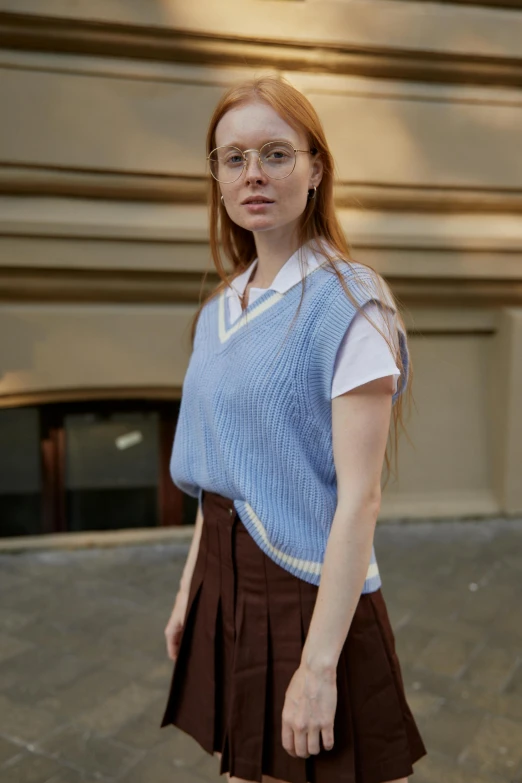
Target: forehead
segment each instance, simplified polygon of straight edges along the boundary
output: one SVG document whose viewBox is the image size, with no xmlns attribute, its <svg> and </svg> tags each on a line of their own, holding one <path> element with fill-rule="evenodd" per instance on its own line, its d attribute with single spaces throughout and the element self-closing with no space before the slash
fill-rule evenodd
<svg viewBox="0 0 522 783">
<path fill-rule="evenodd" d="M 230 109 L 221 119 L 216 128 L 216 146 L 232 144 L 241 148 L 258 147 L 267 141 L 274 139 L 286 139 L 296 146 L 302 143 L 306 143 L 305 135 L 291 126 L 268 104 L 260 101 L 252 101 Z"/>
</svg>

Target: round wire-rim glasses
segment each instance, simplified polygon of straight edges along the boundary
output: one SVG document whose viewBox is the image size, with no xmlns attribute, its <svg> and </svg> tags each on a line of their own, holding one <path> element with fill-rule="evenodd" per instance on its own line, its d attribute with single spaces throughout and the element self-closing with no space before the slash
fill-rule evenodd
<svg viewBox="0 0 522 783">
<path fill-rule="evenodd" d="M 304 150 L 296 149 L 288 141 L 272 141 L 266 143 L 259 149 L 252 148 L 243 151 L 233 145 L 222 145 L 211 151 L 207 158 L 209 164 L 210 172 L 214 179 L 224 184 L 230 184 L 238 180 L 246 168 L 248 161 L 246 156 L 247 152 L 256 152 L 260 167 L 270 179 L 283 179 L 291 175 L 295 168 L 296 162 L 296 156 L 298 152 L 315 155 L 318 151 L 314 148 Z M 220 164 L 228 165 L 230 170 L 226 179 L 218 175 L 218 168 Z M 287 159 L 277 158 L 269 159 L 270 154 L 276 154 L 287 152 Z M 241 157 L 239 161 L 233 162 L 233 151 Z M 231 150 L 230 155 L 227 160 L 223 150 Z"/>
</svg>

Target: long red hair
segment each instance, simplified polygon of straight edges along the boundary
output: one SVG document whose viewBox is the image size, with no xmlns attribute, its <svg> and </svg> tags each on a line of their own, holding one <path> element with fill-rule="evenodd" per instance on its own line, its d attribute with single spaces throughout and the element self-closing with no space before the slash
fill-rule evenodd
<svg viewBox="0 0 522 783">
<path fill-rule="evenodd" d="M 387 326 L 385 332 L 363 311 L 347 285 L 338 264 L 355 262 L 336 214 L 334 200 L 334 163 L 320 119 L 308 99 L 287 81 L 277 76 L 263 76 L 242 82 L 229 88 L 220 99 L 211 118 L 206 139 L 207 157 L 216 146 L 215 138 L 216 128 L 221 119 L 229 110 L 253 100 L 263 101 L 274 109 L 289 125 L 305 133 L 310 149 L 315 148 L 323 161 L 323 176 L 314 198 L 309 200 L 302 215 L 299 231 L 299 247 L 313 240 L 326 240 L 325 262 L 337 276 L 349 299 L 378 330 L 386 340 L 400 370 L 405 373 L 401 355 L 394 347 L 391 335 L 398 325 L 406 332 L 405 326 L 396 301 L 382 276 L 368 265 L 356 262 L 371 273 L 371 293 L 381 300 L 391 301 L 396 311 L 395 318 L 384 318 Z M 211 254 L 214 267 L 221 281 L 201 303 L 192 320 L 190 336 L 193 342 L 199 316 L 204 306 L 216 296 L 250 265 L 257 255 L 253 233 L 232 222 L 222 203 L 218 182 L 209 175 L 209 229 Z M 385 453 L 386 477 L 383 489 L 388 482 L 391 464 L 388 451 L 391 443 L 395 464 L 397 460 L 399 425 L 406 432 L 404 423 L 403 396 L 411 403 L 413 370 L 410 358 L 407 386 L 392 408 L 393 433 Z M 223 261 L 223 255 L 232 263 L 232 273 L 227 273 Z M 303 278 L 301 301 L 295 317 L 297 317 L 305 291 Z M 207 272 L 202 280 L 205 286 Z M 384 315 L 390 311 L 383 308 Z"/>
</svg>

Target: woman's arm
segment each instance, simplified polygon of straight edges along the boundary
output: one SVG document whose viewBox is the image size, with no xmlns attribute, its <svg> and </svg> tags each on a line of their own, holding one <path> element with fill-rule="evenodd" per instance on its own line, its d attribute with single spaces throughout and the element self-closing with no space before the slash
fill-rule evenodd
<svg viewBox="0 0 522 783">
<path fill-rule="evenodd" d="M 363 588 L 370 560 L 375 528 L 381 502 L 380 481 L 390 424 L 393 377 L 387 376 L 367 383 L 332 399 L 333 448 L 338 490 L 338 501 L 326 550 L 317 600 L 302 657 L 303 662 L 312 667 L 335 669 Z"/>
<path fill-rule="evenodd" d="M 381 501 L 380 482 L 392 410 L 393 376 L 387 376 L 369 382 L 334 398 L 332 402 L 333 451 L 337 477 L 338 501 L 327 545 L 317 597 L 300 664 L 287 690 L 283 712 L 282 743 L 291 756 L 303 757 L 320 751 L 320 735 L 327 750 L 333 747 L 333 723 L 336 706 L 336 671 L 338 660 L 362 591 L 370 560 L 375 527 Z"/>
<path fill-rule="evenodd" d="M 203 514 L 199 503 L 196 518 L 194 532 L 189 551 L 180 582 L 179 590 L 184 593 L 188 594 L 193 573 L 198 554 L 201 536 L 203 524 Z"/>
<path fill-rule="evenodd" d="M 168 656 L 171 660 L 176 661 L 178 655 L 180 643 L 183 631 L 188 601 L 191 582 L 199 548 L 203 523 L 203 515 L 201 509 L 198 504 L 195 527 L 191 544 L 180 582 L 179 589 L 175 598 L 174 605 L 170 616 L 164 631 Z"/>
</svg>

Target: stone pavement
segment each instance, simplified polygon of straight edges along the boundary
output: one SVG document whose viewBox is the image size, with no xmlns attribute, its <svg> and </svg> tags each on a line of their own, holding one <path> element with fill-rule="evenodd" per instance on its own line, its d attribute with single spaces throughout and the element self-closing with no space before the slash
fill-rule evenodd
<svg viewBox="0 0 522 783">
<path fill-rule="evenodd" d="M 201 783 L 220 780 L 217 759 L 207 755 L 195 742 L 171 726 L 159 729 L 171 674 L 171 663 L 165 655 L 163 633 L 188 547 L 180 542 L 130 547 L 0 555 L 0 783 L 93 783 L 97 781 L 132 783 Z M 430 522 L 378 525 L 376 549 L 411 708 L 421 727 L 430 755 L 416 765 L 413 783 L 522 783 L 522 521 Z"/>
</svg>

